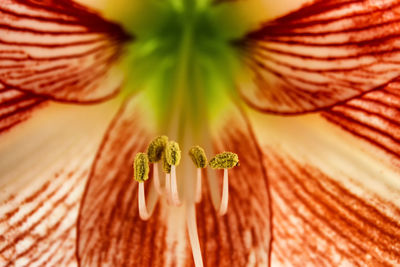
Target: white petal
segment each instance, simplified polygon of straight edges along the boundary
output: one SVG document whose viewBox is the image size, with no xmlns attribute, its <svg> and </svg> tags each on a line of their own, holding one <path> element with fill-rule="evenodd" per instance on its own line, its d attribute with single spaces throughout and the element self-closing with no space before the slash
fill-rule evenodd
<svg viewBox="0 0 400 267">
<path fill-rule="evenodd" d="M 0 141 L 0 186 L 1 190 L 0 199 L 0 244 L 0 266 L 9 264 L 19 266 L 30 263 L 37 265 L 64 266 L 75 264 L 75 229 L 76 217 L 78 213 L 79 201 L 86 182 L 86 178 L 106 127 L 117 110 L 119 99 L 99 105 L 84 106 L 53 104 L 37 112 L 31 120 L 12 131 L 1 136 Z"/>
</svg>

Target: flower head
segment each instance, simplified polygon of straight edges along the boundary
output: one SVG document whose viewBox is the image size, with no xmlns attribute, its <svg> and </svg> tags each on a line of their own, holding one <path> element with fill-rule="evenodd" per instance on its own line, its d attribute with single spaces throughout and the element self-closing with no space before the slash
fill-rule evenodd
<svg viewBox="0 0 400 267">
<path fill-rule="evenodd" d="M 72 1 L 5 0 L 0 3 L 0 179 L 2 190 L 0 197 L 0 265 L 59 265 L 174 266 L 193 265 L 197 266 L 298 265 L 395 265 L 400 263 L 398 195 L 399 186 L 399 53 L 398 44 L 399 8 L 397 0 L 377 1 L 360 0 L 272 1 L 151 0 L 147 1 L 109 1 L 107 8 L 96 11 Z M 208 164 L 224 171 L 204 168 L 210 155 L 217 155 Z"/>
</svg>

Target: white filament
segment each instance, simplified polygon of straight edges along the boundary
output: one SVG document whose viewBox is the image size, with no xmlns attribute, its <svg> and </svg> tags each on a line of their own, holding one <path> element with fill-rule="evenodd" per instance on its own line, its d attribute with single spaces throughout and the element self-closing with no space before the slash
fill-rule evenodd
<svg viewBox="0 0 400 267">
<path fill-rule="evenodd" d="M 154 186 L 156 191 L 160 196 L 162 193 L 159 177 L 158 166 L 158 165 L 159 164 L 155 163 L 153 165 L 153 170 Z"/>
<path fill-rule="evenodd" d="M 202 172 L 201 168 L 197 168 L 197 172 L 196 185 L 196 195 L 195 202 L 197 203 L 201 202 L 202 194 L 201 196 L 202 190 Z"/>
<path fill-rule="evenodd" d="M 171 165 L 171 196 L 173 205 L 178 206 L 181 204 L 179 197 L 178 189 L 177 184 L 176 171 L 176 167 L 175 165 Z"/>
<path fill-rule="evenodd" d="M 166 173 L 165 184 L 165 191 L 168 204 L 170 204 L 172 202 L 171 197 L 171 177 L 170 173 Z"/>
<path fill-rule="evenodd" d="M 193 259 L 194 259 L 195 267 L 203 267 L 203 264 L 201 251 L 200 246 L 197 229 L 196 218 L 195 209 L 194 205 L 189 205 L 187 209 L 187 215 L 186 215 L 188 231 L 190 243 L 192 251 Z"/>
<path fill-rule="evenodd" d="M 149 219 L 150 215 L 147 209 L 146 203 L 145 196 L 144 182 L 139 182 L 138 197 L 138 203 L 139 211 L 139 215 L 142 220 L 146 220 Z"/>
<path fill-rule="evenodd" d="M 228 206 L 229 193 L 228 178 L 228 169 L 224 169 L 223 182 L 223 188 L 221 202 L 219 211 L 219 215 L 221 215 L 221 216 L 226 214 Z"/>
</svg>

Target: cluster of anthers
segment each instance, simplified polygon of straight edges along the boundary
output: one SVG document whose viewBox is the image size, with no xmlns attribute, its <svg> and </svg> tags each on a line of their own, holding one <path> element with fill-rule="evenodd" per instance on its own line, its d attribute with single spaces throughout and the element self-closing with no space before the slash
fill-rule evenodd
<svg viewBox="0 0 400 267">
<path fill-rule="evenodd" d="M 181 158 L 181 151 L 178 143 L 174 141 L 169 141 L 167 136 L 159 136 L 152 141 L 149 145 L 146 153 L 137 153 L 134 160 L 134 179 L 139 183 L 138 194 L 138 198 L 139 214 L 141 219 L 146 220 L 150 217 L 146 204 L 144 182 L 149 179 L 150 162 L 153 166 L 153 182 L 155 189 L 159 195 L 165 195 L 169 204 L 176 206 L 182 205 L 178 191 L 176 169 L 180 162 Z M 229 191 L 228 188 L 228 169 L 238 166 L 239 162 L 237 154 L 230 152 L 225 152 L 218 154 L 208 162 L 204 149 L 199 146 L 193 146 L 189 151 L 189 155 L 197 169 L 196 182 L 196 191 L 195 200 L 197 204 L 201 201 L 202 183 L 202 170 L 209 166 L 213 169 L 224 169 L 222 195 L 218 214 L 223 215 L 227 212 Z M 158 162 L 161 162 L 165 176 L 165 188 L 161 187 L 158 168 Z"/>
</svg>

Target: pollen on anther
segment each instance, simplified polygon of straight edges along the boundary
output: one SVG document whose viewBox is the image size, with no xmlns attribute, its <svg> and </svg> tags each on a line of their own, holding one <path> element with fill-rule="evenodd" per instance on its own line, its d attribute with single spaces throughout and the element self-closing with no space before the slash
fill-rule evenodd
<svg viewBox="0 0 400 267">
<path fill-rule="evenodd" d="M 175 166 L 179 165 L 179 164 L 181 157 L 181 151 L 178 143 L 173 141 L 169 141 L 166 146 L 165 151 L 166 160 L 169 165 L 175 165 Z"/>
<path fill-rule="evenodd" d="M 163 170 L 164 172 L 169 174 L 171 171 L 171 165 L 167 162 L 165 153 L 162 153 L 162 164 Z"/>
<path fill-rule="evenodd" d="M 198 168 L 205 168 L 207 165 L 207 158 L 204 149 L 199 146 L 194 146 L 189 150 L 189 154 L 193 162 L 196 166 Z"/>
<path fill-rule="evenodd" d="M 168 137 L 166 136 L 158 136 L 150 143 L 147 149 L 147 153 L 149 160 L 151 163 L 155 163 L 161 160 L 162 156 L 163 153 L 168 142 Z"/>
<path fill-rule="evenodd" d="M 149 161 L 148 157 L 146 153 L 137 153 L 134 160 L 134 179 L 138 182 L 142 182 L 146 181 L 149 177 Z"/>
<path fill-rule="evenodd" d="M 214 169 L 227 169 L 232 168 L 239 165 L 239 162 L 238 155 L 232 152 L 225 152 L 218 154 L 213 158 L 210 160 L 209 165 Z"/>
</svg>

